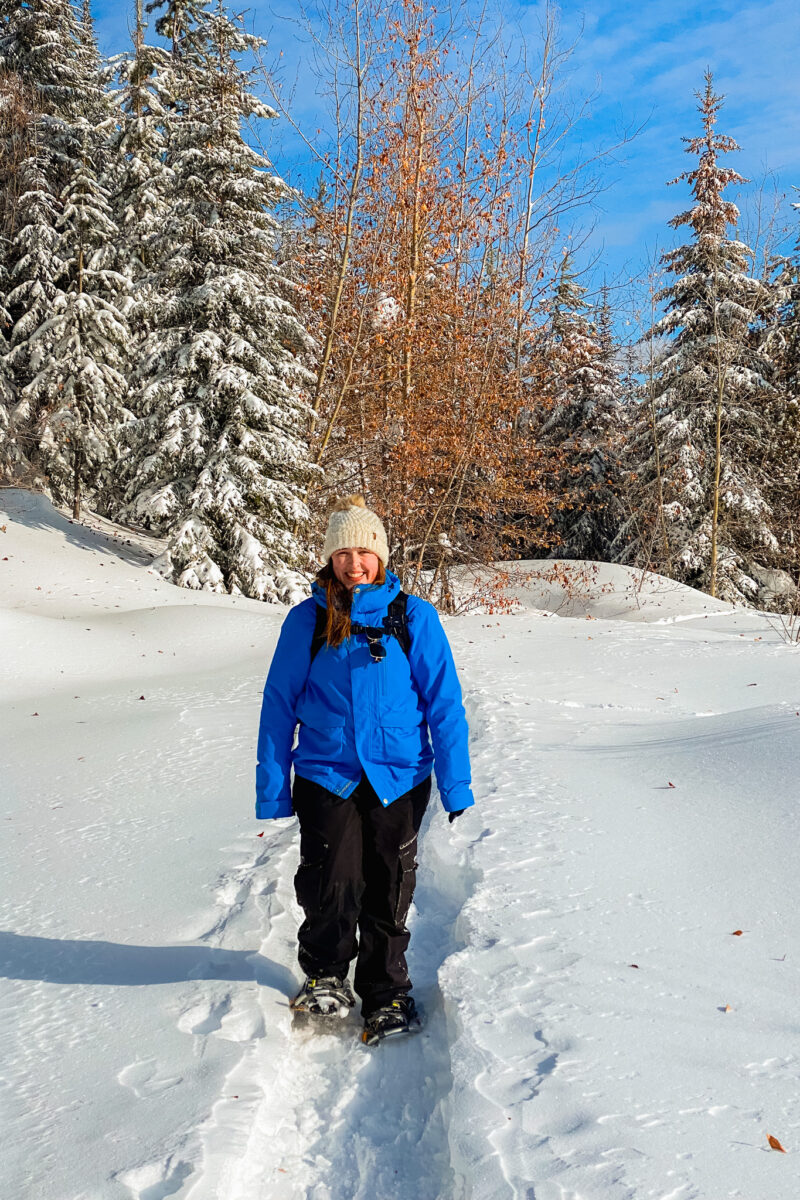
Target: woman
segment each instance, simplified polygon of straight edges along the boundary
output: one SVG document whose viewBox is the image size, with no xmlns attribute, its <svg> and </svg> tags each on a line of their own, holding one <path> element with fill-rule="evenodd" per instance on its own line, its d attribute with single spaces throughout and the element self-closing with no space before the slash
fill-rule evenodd
<svg viewBox="0 0 800 1200">
<path fill-rule="evenodd" d="M 312 587 L 312 596 L 291 610 L 284 621 L 265 685 L 258 744 L 256 816 L 261 819 L 289 817 L 294 810 L 299 819 L 301 862 L 295 880 L 296 895 L 306 917 L 299 931 L 299 963 L 307 978 L 291 1007 L 318 1015 L 345 1013 L 356 1002 L 347 979 L 350 961 L 356 957 L 354 986 L 362 1002 L 365 1043 L 406 1031 L 417 1018 L 404 956 L 410 939 L 405 924 L 414 891 L 417 837 L 430 794 L 433 764 L 442 801 L 451 821 L 474 802 L 470 789 L 467 725 L 452 653 L 434 607 L 426 601 L 401 593 L 399 579 L 386 569 L 389 556 L 385 527 L 358 495 L 337 503 L 330 517 L 323 549 L 324 566 Z"/>
</svg>

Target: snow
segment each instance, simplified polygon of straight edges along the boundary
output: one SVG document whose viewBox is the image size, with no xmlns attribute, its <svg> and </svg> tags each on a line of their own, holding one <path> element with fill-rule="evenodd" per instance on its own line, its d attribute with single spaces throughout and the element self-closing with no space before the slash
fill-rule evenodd
<svg viewBox="0 0 800 1200">
<path fill-rule="evenodd" d="M 298 982 L 292 878 L 299 857 L 295 822 L 257 824 L 251 815 L 254 744 L 263 679 L 284 610 L 236 596 L 183 592 L 162 580 L 149 565 L 163 544 L 93 517 L 75 524 L 41 497 L 5 488 L 0 499 L 0 628 L 4 647 L 0 1027 L 4 1068 L 4 1142 L 0 1194 L 24 1200 L 505 1200 L 724 1200 L 797 1200 L 800 1133 L 798 1077 L 798 906 L 796 769 L 800 739 L 800 654 L 768 617 L 621 567 L 585 566 L 581 592 L 544 564 L 524 564 L 511 588 L 515 612 L 472 612 L 447 621 L 470 718 L 477 805 L 451 827 L 434 803 L 423 833 L 409 966 L 427 1022 L 418 1036 L 373 1050 L 360 1046 L 356 1016 L 318 1033 L 293 1030 L 286 1001 Z"/>
</svg>

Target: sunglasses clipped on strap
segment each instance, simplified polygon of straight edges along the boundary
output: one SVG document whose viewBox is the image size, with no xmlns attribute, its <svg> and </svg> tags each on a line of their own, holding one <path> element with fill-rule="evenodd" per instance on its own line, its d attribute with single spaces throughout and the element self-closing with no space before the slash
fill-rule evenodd
<svg viewBox="0 0 800 1200">
<path fill-rule="evenodd" d="M 351 626 L 351 634 L 362 634 L 366 637 L 372 662 L 381 662 L 386 658 L 387 654 L 386 648 L 382 641 L 385 634 L 389 631 L 385 628 L 373 627 L 361 625 L 353 623 Z"/>
</svg>

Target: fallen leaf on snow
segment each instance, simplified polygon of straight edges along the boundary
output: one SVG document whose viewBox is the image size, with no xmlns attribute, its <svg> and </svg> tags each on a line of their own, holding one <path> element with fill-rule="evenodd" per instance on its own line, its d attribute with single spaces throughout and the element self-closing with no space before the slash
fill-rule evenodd
<svg viewBox="0 0 800 1200">
<path fill-rule="evenodd" d="M 769 1144 L 772 1149 L 782 1153 L 786 1153 L 786 1151 L 781 1144 L 779 1140 L 771 1135 L 768 1135 L 767 1139 Z"/>
<path fill-rule="evenodd" d="M 738 930 L 732 932 L 731 936 L 742 936 L 744 931 L 740 929 L 736 929 Z"/>
</svg>

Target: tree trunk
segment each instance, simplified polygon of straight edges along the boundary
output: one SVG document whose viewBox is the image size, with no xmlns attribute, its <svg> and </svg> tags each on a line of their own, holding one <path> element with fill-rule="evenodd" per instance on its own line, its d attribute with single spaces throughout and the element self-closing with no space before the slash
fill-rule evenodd
<svg viewBox="0 0 800 1200">
<path fill-rule="evenodd" d="M 81 511 L 81 481 L 82 457 L 82 449 L 78 447 L 75 453 L 73 480 L 73 508 L 72 517 L 77 520 L 80 519 Z"/>
</svg>

